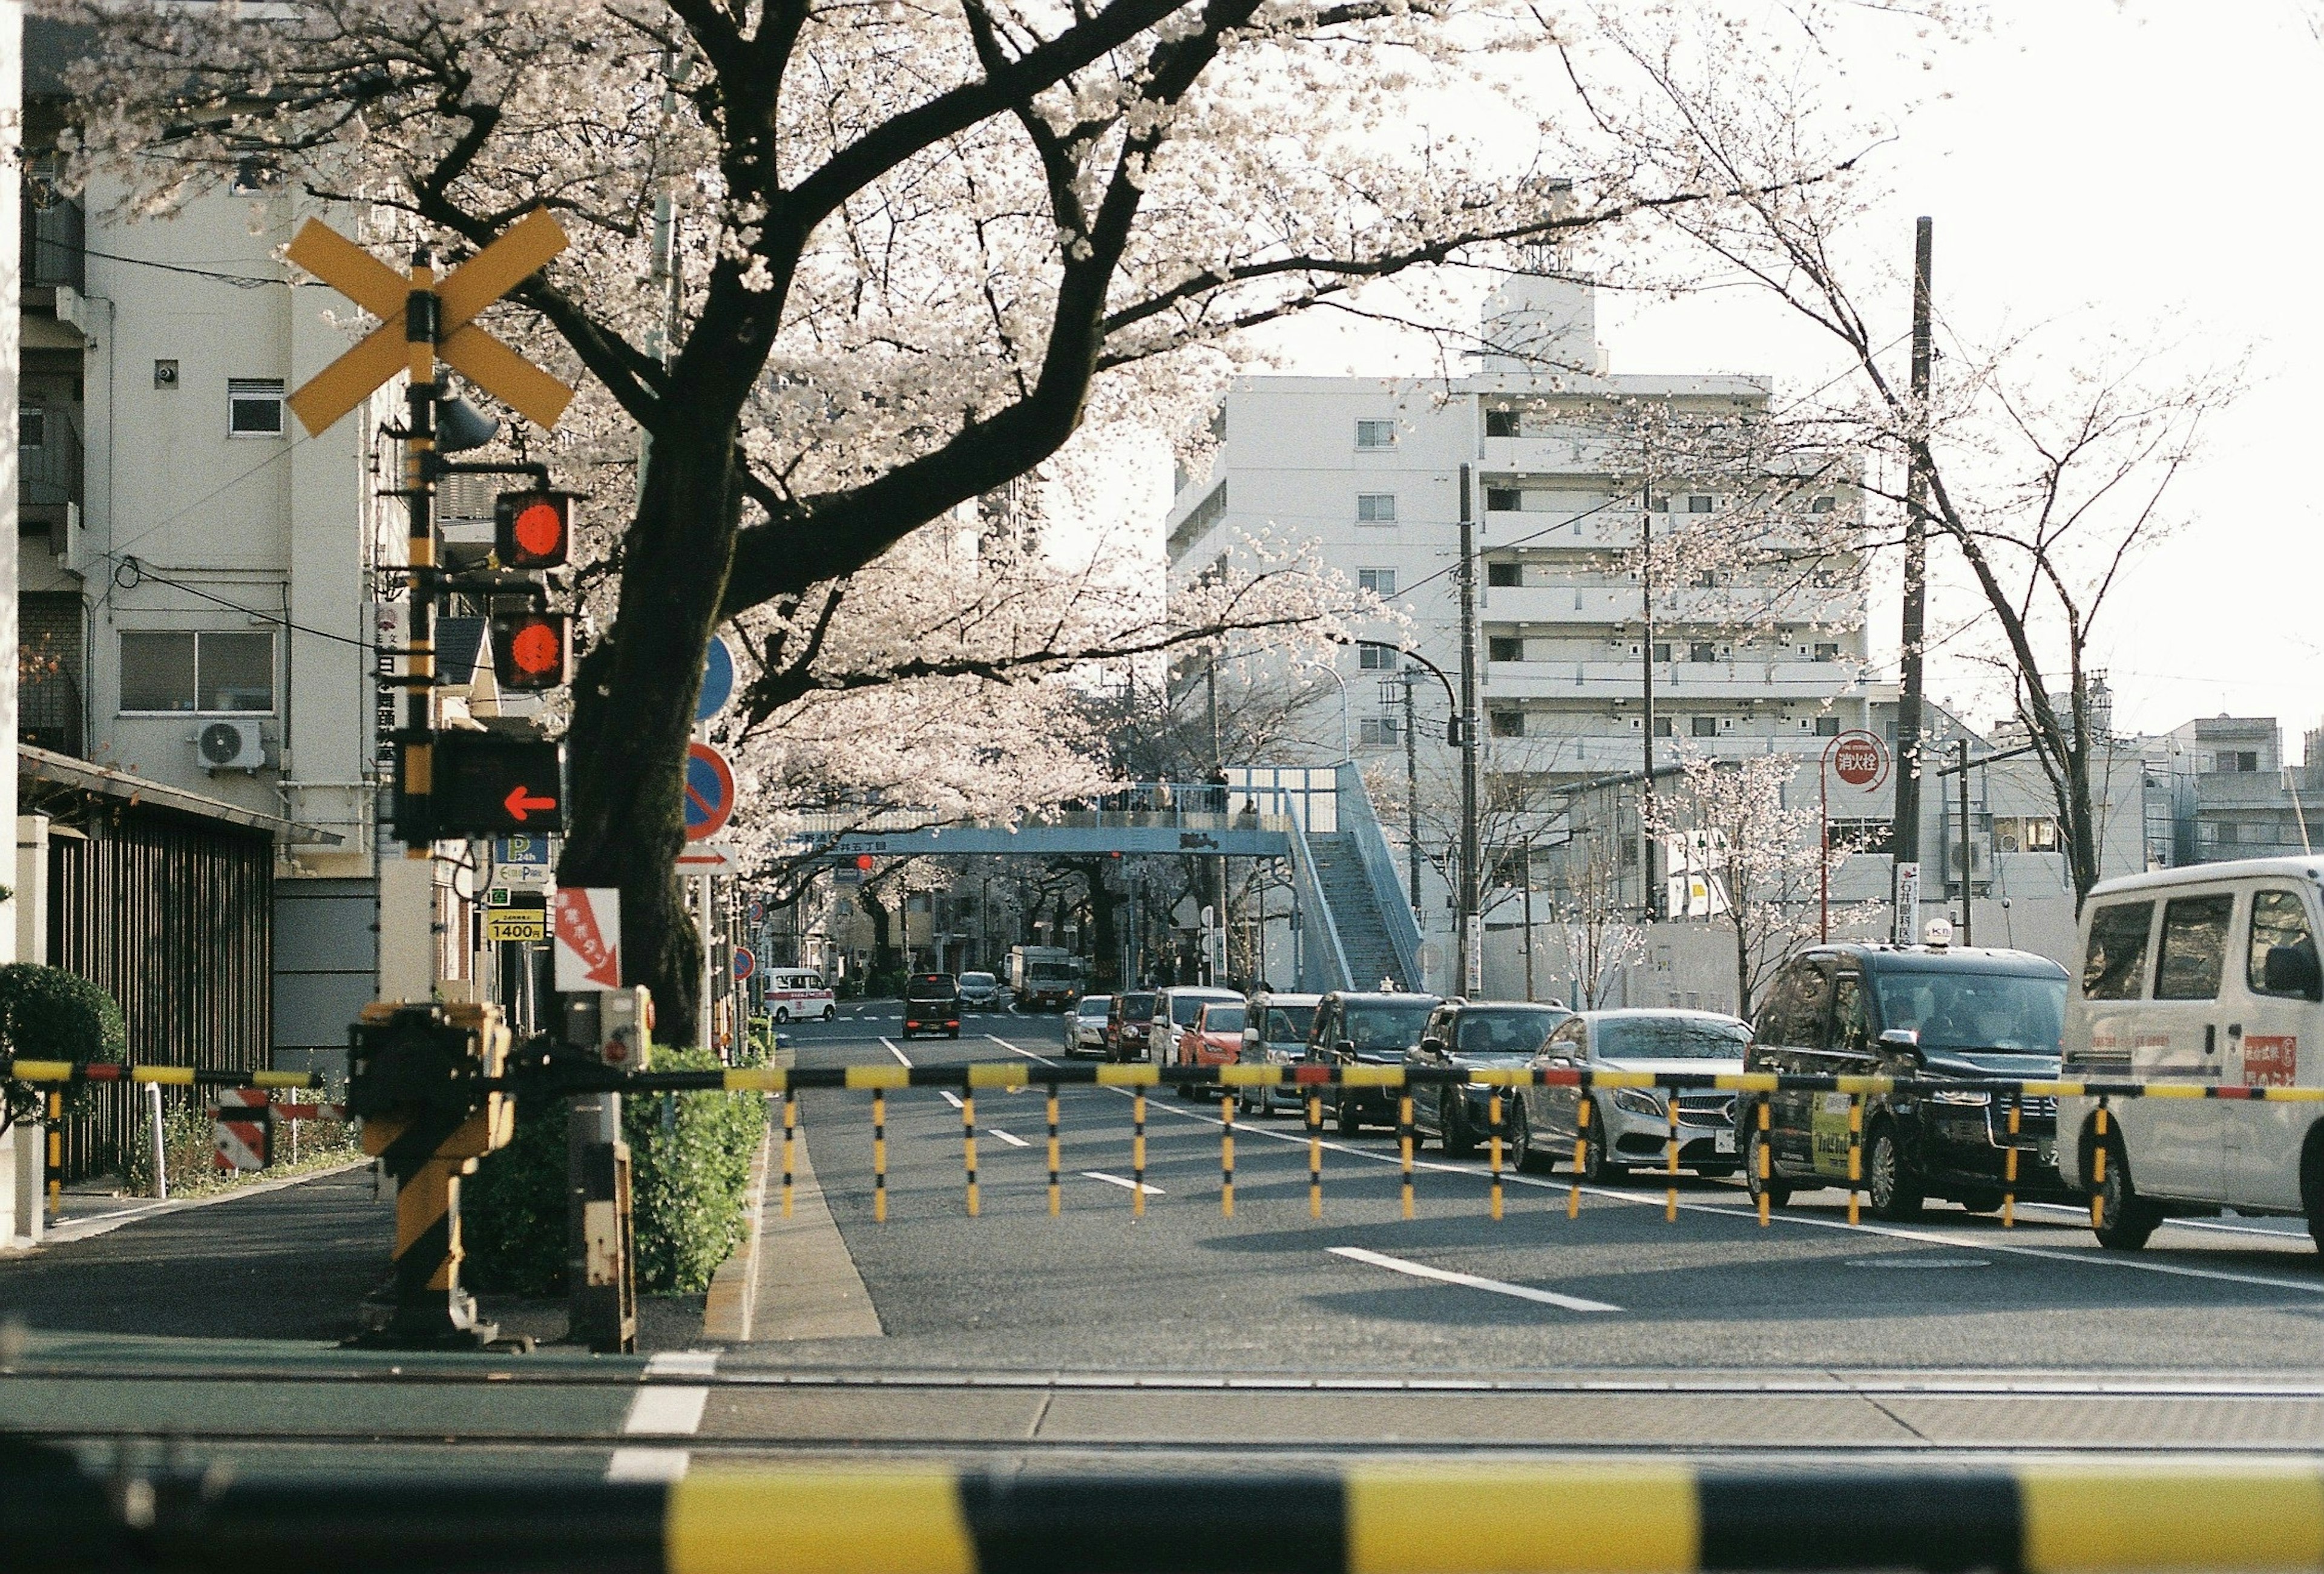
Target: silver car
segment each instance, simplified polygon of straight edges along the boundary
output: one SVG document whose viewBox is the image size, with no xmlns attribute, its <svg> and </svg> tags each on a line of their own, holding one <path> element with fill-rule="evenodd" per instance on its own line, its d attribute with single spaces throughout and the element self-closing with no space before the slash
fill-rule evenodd
<svg viewBox="0 0 2324 1574">
<path fill-rule="evenodd" d="M 1243 1033 L 1240 1062 L 1246 1064 L 1271 1063 L 1290 1068 L 1305 1059 L 1306 1046 L 1321 996 L 1309 993 L 1265 992 L 1252 995 Z M 1303 1107 L 1302 1094 L 1295 1088 L 1249 1087 L 1239 1091 L 1239 1109 L 1245 1114 L 1266 1115 L 1281 1107 L 1296 1111 Z"/>
<path fill-rule="evenodd" d="M 1670 1099 L 1677 1099 L 1679 1165 L 1701 1174 L 1732 1174 L 1739 1167 L 1735 1125 L 1736 1092 L 1717 1090 L 1596 1089 L 1585 1094 L 1574 1087 L 1535 1086 L 1524 1090 L 1525 1114 L 1536 1155 L 1551 1159 L 1571 1159 L 1575 1147 L 1579 1105 L 1585 1096 L 1592 1107 L 1580 1172 L 1585 1180 L 1611 1180 L 1634 1167 L 1662 1168 L 1668 1160 Z M 1558 1025 L 1534 1060 L 1539 1068 L 1739 1075 L 1751 1032 L 1748 1023 L 1725 1014 L 1693 1010 L 1646 1008 L 1582 1012 Z"/>
<path fill-rule="evenodd" d="M 999 1010 L 1001 1004 L 1001 989 L 996 976 L 990 971 L 964 971 L 958 975 L 958 987 L 964 1008 L 985 1011 Z"/>
<path fill-rule="evenodd" d="M 1065 1017 L 1065 1051 L 1069 1057 L 1090 1054 L 1103 1059 L 1108 1054 L 1106 1030 L 1113 997 L 1107 994 L 1084 995 Z"/>
</svg>

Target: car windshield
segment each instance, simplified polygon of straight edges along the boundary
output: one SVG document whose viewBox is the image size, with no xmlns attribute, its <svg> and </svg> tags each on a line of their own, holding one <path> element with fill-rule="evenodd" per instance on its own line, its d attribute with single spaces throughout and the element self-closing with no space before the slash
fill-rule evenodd
<svg viewBox="0 0 2324 1574">
<path fill-rule="evenodd" d="M 1108 1016 L 1110 1008 L 1110 1000 L 1102 996 L 1085 998 L 1077 1004 L 1076 1013 L 1079 1017 L 1102 1019 Z"/>
<path fill-rule="evenodd" d="M 1131 994 L 1120 998 L 1121 1016 L 1125 1021 L 1146 1021 L 1152 1017 L 1154 1007 L 1154 997 L 1149 994 Z"/>
<path fill-rule="evenodd" d="M 1565 1014 L 1543 1008 L 1470 1008 L 1461 1013 L 1455 1035 L 1455 1050 L 1465 1055 L 1530 1055 L 1537 1050 Z"/>
<path fill-rule="evenodd" d="M 1887 972 L 1875 975 L 1882 1026 L 1886 1030 L 1909 1029 L 1918 1033 L 1922 1051 L 2017 1052 L 2056 1056 L 2060 1052 L 2066 986 L 2065 979 L 1962 971 Z"/>
<path fill-rule="evenodd" d="M 1746 1023 L 1702 1017 L 1665 1017 L 1600 1019 L 1592 1028 L 1597 1056 L 1606 1059 L 1740 1059 L 1750 1035 Z"/>
<path fill-rule="evenodd" d="M 1217 998 L 1194 995 L 1179 995 L 1172 997 L 1170 1008 L 1171 1021 L 1181 1026 L 1191 1026 L 1205 1006 L 1210 1004 Z"/>
<path fill-rule="evenodd" d="M 1417 1041 L 1434 1006 L 1424 1001 L 1406 1005 L 1360 1004 L 1347 1008 L 1345 1036 L 1360 1052 L 1406 1048 Z"/>
<path fill-rule="evenodd" d="M 981 971 L 972 971 L 960 974 L 960 983 L 963 988 L 988 988 L 996 985 L 996 977 L 992 973 Z"/>
<path fill-rule="evenodd" d="M 1313 1005 L 1269 1006 L 1266 1012 L 1264 1039 L 1269 1043 L 1300 1043 L 1305 1040 L 1311 1029 L 1316 1008 Z"/>
<path fill-rule="evenodd" d="M 1203 1016 L 1204 1032 L 1217 1034 L 1240 1034 L 1243 1029 L 1246 1018 L 1246 1008 L 1241 1005 L 1212 1005 Z"/>
<path fill-rule="evenodd" d="M 957 992 L 952 978 L 944 975 L 912 978 L 908 983 L 906 994 L 908 1000 L 940 1000 L 953 998 Z"/>
</svg>

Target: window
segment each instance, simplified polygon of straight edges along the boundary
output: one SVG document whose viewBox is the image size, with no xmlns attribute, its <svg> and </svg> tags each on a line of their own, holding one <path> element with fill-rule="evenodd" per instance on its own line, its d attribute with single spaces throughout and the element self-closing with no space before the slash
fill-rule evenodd
<svg viewBox="0 0 2324 1574">
<path fill-rule="evenodd" d="M 2082 976 L 2082 988 L 2086 999 L 2134 999 L 2143 995 L 2153 902 L 2138 902 L 2103 906 L 2093 911 Z"/>
<path fill-rule="evenodd" d="M 1812 500 L 1811 513 L 1823 514 L 1832 512 L 1836 505 L 1836 498 L 1831 495 L 1820 495 Z"/>
<path fill-rule="evenodd" d="M 1365 419 L 1355 422 L 1355 446 L 1360 450 L 1391 450 L 1396 445 L 1396 423 L 1389 419 Z"/>
<path fill-rule="evenodd" d="M 1862 978 L 1853 971 L 1840 973 L 1835 984 L 1834 1007 L 1830 1026 L 1829 1047 L 1838 1051 L 1862 1053 L 1868 1050 L 1870 1043 Z"/>
<path fill-rule="evenodd" d="M 2252 750 L 2221 751 L 2216 756 L 2216 768 L 2218 771 L 2231 773 L 2255 773 L 2259 769 L 2257 751 Z"/>
<path fill-rule="evenodd" d="M 284 384 L 281 379 L 229 380 L 229 435 L 237 437 L 280 436 L 283 433 L 283 404 Z"/>
<path fill-rule="evenodd" d="M 273 711 L 273 636 L 269 632 L 144 631 L 121 634 L 120 711 L 125 713 L 272 714 Z"/>
<path fill-rule="evenodd" d="M 1493 711 L 1489 717 L 1491 736 L 1519 739 L 1525 735 L 1525 714 L 1521 710 Z"/>
<path fill-rule="evenodd" d="M 1392 493 L 1360 493 L 1357 499 L 1357 522 L 1370 524 L 1394 523 L 1397 518 L 1396 495 Z"/>
<path fill-rule="evenodd" d="M 1673 719 L 1667 716 L 1658 716 L 1655 719 L 1654 735 L 1657 737 L 1672 737 L 1675 735 Z"/>
<path fill-rule="evenodd" d="M 1397 589 L 1397 570 L 1391 567 L 1374 567 L 1358 569 L 1359 589 L 1383 597 L 1395 596 Z"/>
<path fill-rule="evenodd" d="M 1361 718 L 1360 722 L 1360 742 L 1365 745 L 1392 745 L 1399 741 L 1401 737 L 1399 722 L 1395 716 L 1372 716 Z"/>
<path fill-rule="evenodd" d="M 1718 573 L 1714 570 L 1706 568 L 1698 571 L 1694 577 L 1694 587 L 1699 588 L 1716 588 L 1719 583 Z"/>
<path fill-rule="evenodd" d="M 1840 732 L 1840 718 L 1833 714 L 1816 717 L 1814 731 L 1816 735 L 1826 737 L 1837 737 Z"/>
<path fill-rule="evenodd" d="M 2271 949 L 2288 948 L 2306 953 L 2313 969 L 2318 951 L 2302 901 L 2297 891 L 2264 890 L 2255 894 L 2251 917 L 2246 982 L 2255 994 L 2305 997 L 2304 990 L 2271 990 L 2267 984 L 2267 958 Z"/>
<path fill-rule="evenodd" d="M 1704 641 L 1693 641 L 1689 644 L 1689 661 L 1692 663 L 1711 663 L 1717 660 L 1716 646 L 1711 642 Z"/>
<path fill-rule="evenodd" d="M 1522 566 L 1515 562 L 1491 562 L 1487 565 L 1489 587 L 1518 587 L 1522 585 Z"/>
<path fill-rule="evenodd" d="M 39 449 L 45 446 L 46 410 L 41 407 L 30 406 L 19 406 L 19 446 L 24 449 Z"/>
<path fill-rule="evenodd" d="M 1825 641 L 1815 642 L 1813 649 L 1813 659 L 1818 662 L 1831 662 L 1839 659 L 1840 649 L 1838 642 Z"/>
<path fill-rule="evenodd" d="M 1693 494 L 1687 498 L 1687 511 L 1692 514 L 1706 514 L 1711 512 L 1713 501 L 1710 495 Z"/>
<path fill-rule="evenodd" d="M 1652 659 L 1659 663 L 1669 663 L 1673 658 L 1673 645 L 1665 640 L 1654 643 Z"/>
<path fill-rule="evenodd" d="M 1666 513 L 1671 512 L 1671 498 L 1666 494 L 1655 494 L 1648 493 L 1646 502 L 1646 511 Z"/>
<path fill-rule="evenodd" d="M 1489 486 L 1485 489 L 1486 506 L 1487 511 L 1520 511 L 1523 507 L 1523 493 L 1518 488 Z"/>
<path fill-rule="evenodd" d="M 2224 969 L 2233 896 L 2226 893 L 2173 899 L 2165 905 L 2154 996 L 2158 999 L 2211 999 L 2217 996 Z"/>
<path fill-rule="evenodd" d="M 1492 636 L 1488 639 L 1488 660 L 1493 662 L 1517 662 L 1525 659 L 1524 640 L 1521 637 Z"/>
<path fill-rule="evenodd" d="M 1489 437 L 1514 437 L 1520 435 L 1520 413 L 1514 410 L 1488 410 L 1485 413 L 1485 435 Z"/>
<path fill-rule="evenodd" d="M 1691 719 L 1691 734 L 1696 738 L 1709 738 L 1717 736 L 1719 727 L 1718 717 L 1698 715 Z"/>
<path fill-rule="evenodd" d="M 1358 648 L 1360 670 L 1389 671 L 1396 667 L 1397 652 L 1393 647 L 1375 642 L 1360 642 Z"/>
<path fill-rule="evenodd" d="M 2005 852 L 2055 852 L 2059 846 L 2058 826 L 2054 819 L 2043 816 L 1997 816 L 1994 822 L 1995 844 L 1997 851 Z"/>
</svg>

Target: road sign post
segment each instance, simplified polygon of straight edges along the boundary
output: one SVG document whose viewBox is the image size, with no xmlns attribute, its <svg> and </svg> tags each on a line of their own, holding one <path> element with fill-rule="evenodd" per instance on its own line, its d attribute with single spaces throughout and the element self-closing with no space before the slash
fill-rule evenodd
<svg viewBox="0 0 2324 1574">
<path fill-rule="evenodd" d="M 1878 735 L 1858 730 L 1839 733 L 1825 746 L 1819 771 L 1820 810 L 1820 943 L 1829 943 L 1829 875 L 1831 860 L 1829 808 L 1830 777 L 1836 773 L 1847 786 L 1861 790 L 1875 790 L 1886 777 L 1889 763 L 1886 748 Z"/>
</svg>

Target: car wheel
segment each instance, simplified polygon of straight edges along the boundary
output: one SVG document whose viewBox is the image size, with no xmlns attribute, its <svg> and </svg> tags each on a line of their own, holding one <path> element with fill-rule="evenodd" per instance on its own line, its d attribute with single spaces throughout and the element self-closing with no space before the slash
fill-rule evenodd
<svg viewBox="0 0 2324 1574">
<path fill-rule="evenodd" d="M 1893 1123 L 1884 1121 L 1875 1128 L 1865 1158 L 1865 1183 L 1875 1214 L 1890 1222 L 1907 1222 L 1919 1218 L 1924 1196 L 1907 1172 Z"/>
<path fill-rule="evenodd" d="M 1742 1167 L 1747 1191 L 1755 1202 L 1764 1195 L 1771 1207 L 1783 1207 L 1789 1201 L 1794 1189 L 1789 1183 L 1776 1176 L 1770 1166 L 1767 1179 L 1762 1182 L 1762 1155 L 1766 1146 L 1765 1137 L 1755 1127 L 1747 1131 Z"/>
<path fill-rule="evenodd" d="M 961 1037 L 960 1029 L 954 1028 L 949 1031 L 947 1036 L 950 1039 L 956 1040 Z"/>
<path fill-rule="evenodd" d="M 1339 1135 L 1344 1137 L 1355 1137 L 1361 1134 L 1362 1127 L 1360 1114 L 1355 1100 L 1344 1091 L 1338 1097 L 1336 1111 L 1336 1126 Z"/>
<path fill-rule="evenodd" d="M 1438 1112 L 1443 1150 L 1449 1158 L 1465 1158 L 1473 1156 L 1478 1146 L 1478 1139 L 1467 1118 L 1466 1100 L 1454 1090 L 1447 1089 L 1440 1100 Z"/>
<path fill-rule="evenodd" d="M 1991 1213 L 1999 1210 L 2003 1202 L 2003 1192 L 1978 1190 L 1962 1195 L 1958 1200 L 1962 1209 L 1974 1213 Z"/>
<path fill-rule="evenodd" d="M 827 1022 L 835 1020 L 835 1006 L 826 1006 L 822 1012 L 822 1019 Z"/>
<path fill-rule="evenodd" d="M 774 1019 L 778 1025 L 788 1024 L 790 1020 L 790 1016 L 787 1008 L 779 1007 L 775 1014 Z"/>
<path fill-rule="evenodd" d="M 1505 1159 L 1509 1167 L 1518 1171 L 1531 1171 L 1539 1165 L 1539 1158 L 1534 1147 L 1525 1106 L 1521 1100 L 1512 1099 L 1505 1106 L 1504 1121 Z"/>
<path fill-rule="evenodd" d="M 1592 1183 L 1606 1183 L 1617 1179 L 1627 1178 L 1628 1172 L 1626 1166 L 1617 1166 L 1609 1163 L 1603 1137 L 1604 1123 L 1594 1103 L 1591 1109 L 1592 1116 L 1584 1136 L 1581 1179 Z"/>
<path fill-rule="evenodd" d="M 2110 1139 L 2105 1146 L 2107 1174 L 2098 1192 L 2102 1201 L 2101 1222 L 2094 1232 L 2101 1246 L 2110 1250 L 2127 1251 L 2142 1248 L 2164 1218 L 2159 1205 L 2138 1195 L 2120 1144 Z"/>
<path fill-rule="evenodd" d="M 2312 1133 L 2301 1159 L 2301 1194 L 2310 1233 L 2320 1251 L 2324 1253 L 2324 1146 Z"/>
</svg>

